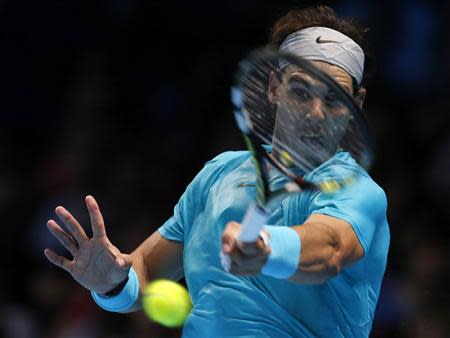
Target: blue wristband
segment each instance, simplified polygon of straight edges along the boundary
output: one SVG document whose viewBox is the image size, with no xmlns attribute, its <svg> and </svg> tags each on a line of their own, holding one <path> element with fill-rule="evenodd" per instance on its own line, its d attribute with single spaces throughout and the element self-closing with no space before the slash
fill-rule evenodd
<svg viewBox="0 0 450 338">
<path fill-rule="evenodd" d="M 270 276 L 280 279 L 285 279 L 291 277 L 296 272 L 300 262 L 301 242 L 300 237 L 295 230 L 288 226 L 265 226 L 265 230 L 270 233 L 270 240 L 269 240 L 271 251 L 266 265 L 262 268 L 262 274 Z"/>
<path fill-rule="evenodd" d="M 131 308 L 134 304 L 138 298 L 139 292 L 139 282 L 138 277 L 134 269 L 131 267 L 129 271 L 128 277 L 128 281 L 120 293 L 115 296 L 110 297 L 106 297 L 92 291 L 91 290 L 91 294 L 96 304 L 105 310 L 113 312 L 122 312 Z"/>
</svg>

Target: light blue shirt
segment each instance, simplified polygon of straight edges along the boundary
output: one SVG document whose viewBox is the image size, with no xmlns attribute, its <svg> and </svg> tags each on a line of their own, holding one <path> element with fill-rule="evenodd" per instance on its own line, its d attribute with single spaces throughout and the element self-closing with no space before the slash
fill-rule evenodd
<svg viewBox="0 0 450 338">
<path fill-rule="evenodd" d="M 386 216 L 386 197 L 384 192 L 354 160 L 348 153 L 340 152 L 333 159 L 333 165 L 324 163 L 307 177 L 314 180 L 338 170 L 349 170 L 357 173 L 359 180 L 334 194 L 307 192 L 293 195 L 283 200 L 270 217 L 269 224 L 284 226 L 301 225 L 313 213 L 324 214 L 344 220 L 351 224 L 365 252 L 364 258 L 321 285 L 301 285 L 263 275 L 249 277 L 237 276 L 224 271 L 220 264 L 221 236 L 228 221 L 241 221 L 246 210 L 255 197 L 255 172 L 249 153 L 245 151 L 223 153 L 207 163 L 191 183 L 174 209 L 174 215 L 158 230 L 165 239 L 183 242 L 184 272 L 193 305 L 193 309 L 184 326 L 183 337 L 189 338 L 216 337 L 328 337 L 368 337 L 370 330 L 385 268 L 390 237 Z M 271 176 L 271 187 L 280 186 L 286 180 L 274 170 Z"/>
</svg>

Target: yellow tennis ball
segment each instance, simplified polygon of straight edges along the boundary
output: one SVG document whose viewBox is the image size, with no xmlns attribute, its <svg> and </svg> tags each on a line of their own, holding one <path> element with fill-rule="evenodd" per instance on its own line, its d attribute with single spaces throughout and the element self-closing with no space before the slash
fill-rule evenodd
<svg viewBox="0 0 450 338">
<path fill-rule="evenodd" d="M 170 280 L 160 279 L 152 282 L 147 286 L 143 296 L 142 303 L 143 310 L 150 319 L 158 323 L 168 327 L 178 327 L 182 325 L 190 312 L 192 305 L 187 290 L 181 285 Z"/>
</svg>

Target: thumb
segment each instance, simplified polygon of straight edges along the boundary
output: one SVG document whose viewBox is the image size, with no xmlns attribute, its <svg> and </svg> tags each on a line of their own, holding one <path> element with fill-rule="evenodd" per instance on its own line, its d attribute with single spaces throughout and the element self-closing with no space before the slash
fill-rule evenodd
<svg viewBox="0 0 450 338">
<path fill-rule="evenodd" d="M 116 259 L 116 261 L 119 266 L 120 267 L 124 269 L 129 269 L 132 265 L 132 259 L 131 255 L 124 254 L 120 254 Z"/>
</svg>

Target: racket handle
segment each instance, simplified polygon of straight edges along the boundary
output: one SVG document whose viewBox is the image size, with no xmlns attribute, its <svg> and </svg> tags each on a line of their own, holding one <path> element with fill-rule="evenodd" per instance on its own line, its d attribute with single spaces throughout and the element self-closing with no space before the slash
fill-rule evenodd
<svg viewBox="0 0 450 338">
<path fill-rule="evenodd" d="M 238 240 L 244 242 L 255 242 L 259 237 L 261 231 L 264 226 L 267 222 L 269 215 L 267 211 L 263 208 L 255 203 L 253 203 L 248 209 L 241 223 L 242 225 L 241 233 L 239 235 Z"/>
<path fill-rule="evenodd" d="M 254 202 L 248 209 L 241 223 L 242 225 L 241 232 L 238 237 L 238 240 L 242 242 L 256 242 L 260 235 L 261 230 L 267 222 L 269 215 L 265 209 L 259 206 Z M 231 266 L 231 260 L 228 254 L 224 254 L 221 250 L 220 255 L 221 265 L 225 271 L 229 271 Z"/>
</svg>

